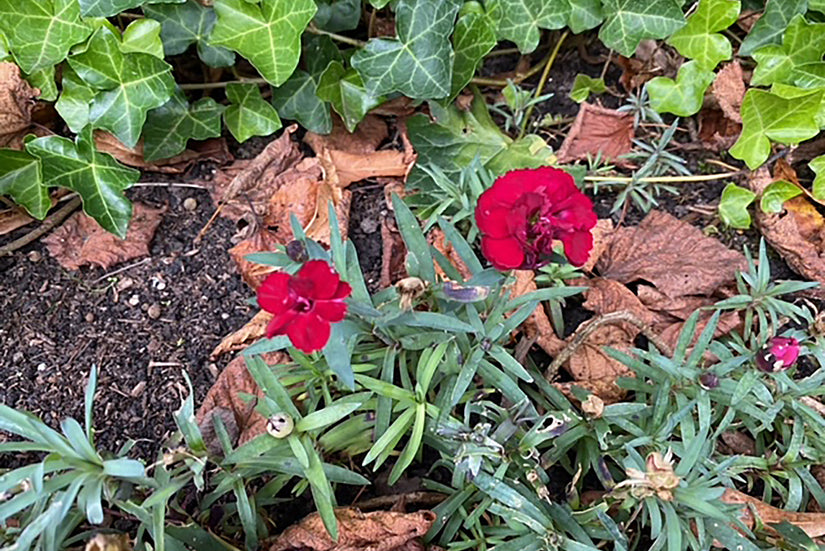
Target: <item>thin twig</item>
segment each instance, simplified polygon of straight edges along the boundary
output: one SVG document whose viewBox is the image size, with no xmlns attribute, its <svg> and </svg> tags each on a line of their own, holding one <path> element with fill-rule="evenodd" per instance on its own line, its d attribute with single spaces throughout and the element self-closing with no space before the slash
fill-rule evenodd
<svg viewBox="0 0 825 551">
<path fill-rule="evenodd" d="M 555 378 L 560 368 L 576 351 L 592 333 L 602 326 L 625 322 L 636 326 L 645 337 L 663 354 L 667 356 L 672 356 L 673 352 L 669 345 L 664 342 L 657 334 L 653 332 L 650 326 L 629 311 L 618 311 L 599 316 L 580 325 L 566 346 L 556 357 L 545 372 L 545 378 L 550 381 Z"/>
<path fill-rule="evenodd" d="M 25 235 L 11 242 L 0 248 L 0 257 L 6 256 L 11 254 L 15 251 L 31 243 L 52 230 L 61 223 L 82 204 L 81 196 L 75 196 L 65 205 L 59 210 L 45 219 L 42 224 Z"/>
<path fill-rule="evenodd" d="M 471 79 L 470 84 L 474 84 L 482 86 L 490 86 L 503 87 L 507 86 L 508 81 L 518 84 L 540 72 L 552 55 L 551 53 L 541 61 L 522 74 L 517 74 L 513 79 L 498 79 L 483 77 L 475 77 Z"/>
<path fill-rule="evenodd" d="M 442 502 L 448 497 L 444 494 L 433 492 L 420 491 L 401 494 L 396 494 L 382 495 L 358 502 L 354 502 L 352 506 L 363 510 L 386 509 L 394 505 L 402 499 L 406 504 L 434 505 Z"/>
<path fill-rule="evenodd" d="M 612 60 L 613 50 L 611 49 L 608 54 L 607 59 L 606 59 L 600 75 L 600 79 L 604 80 L 607 71 L 610 64 Z"/>
<path fill-rule="evenodd" d="M 313 24 L 311 24 L 305 29 L 314 34 L 327 36 L 336 41 L 356 47 L 364 47 L 367 43 L 361 40 L 355 39 L 320 29 Z"/>
<path fill-rule="evenodd" d="M 178 187 L 200 189 L 205 190 L 209 189 L 205 186 L 196 184 L 185 183 L 169 182 L 139 182 L 131 185 L 134 187 Z"/>
<path fill-rule="evenodd" d="M 740 175 L 743 171 L 740 171 L 717 174 L 703 175 L 677 176 L 662 176 L 637 178 L 613 176 L 585 176 L 584 180 L 587 182 L 600 182 L 598 183 L 621 182 L 658 183 L 686 183 L 712 181 L 729 178 Z"/>
<path fill-rule="evenodd" d="M 183 90 L 206 90 L 224 88 L 230 84 L 249 84 L 264 85 L 269 83 L 263 78 L 250 78 L 246 79 L 242 79 L 231 81 L 227 81 L 207 83 L 198 83 L 182 84 L 178 86 Z"/>
<path fill-rule="evenodd" d="M 108 278 L 121 273 L 128 270 L 146 263 L 150 261 L 152 257 L 148 257 L 141 260 L 122 267 L 107 273 L 101 276 L 92 282 L 94 284 L 98 283 Z"/>
<path fill-rule="evenodd" d="M 538 83 L 534 92 L 534 100 L 540 97 L 547 79 L 548 80 L 550 71 L 557 56 L 562 44 L 568 35 L 568 31 L 564 31 L 557 42 L 553 50 L 548 58 Z M 531 103 L 527 109 L 522 122 L 519 134 L 521 138 L 525 133 L 527 126 L 535 106 L 535 103 Z"/>
</svg>

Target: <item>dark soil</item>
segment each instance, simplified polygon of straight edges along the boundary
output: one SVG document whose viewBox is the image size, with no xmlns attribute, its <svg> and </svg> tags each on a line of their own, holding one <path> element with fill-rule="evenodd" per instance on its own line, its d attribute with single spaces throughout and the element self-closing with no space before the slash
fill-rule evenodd
<svg viewBox="0 0 825 551">
<path fill-rule="evenodd" d="M 64 270 L 39 241 L 3 260 L 0 287 L 0 403 L 34 413 L 54 428 L 68 415 L 82 420 L 84 387 L 93 364 L 100 372 L 94 410 L 99 448 L 114 452 L 130 438 L 137 442 L 132 455 L 153 459 L 165 438 L 175 429 L 172 415 L 189 392 L 183 373 L 190 377 L 198 404 L 228 358 L 216 364 L 209 360 L 210 353 L 225 335 L 242 326 L 254 313 L 245 300 L 252 294 L 241 281 L 227 252 L 235 229 L 232 223 L 219 218 L 199 245 L 192 242 L 215 208 L 205 190 L 176 187 L 140 187 L 130 191 L 130 199 L 154 206 L 166 205 L 168 209 L 152 243 L 151 256 L 107 270 L 86 267 L 76 272 Z M 197 208 L 190 213 L 181 205 L 188 196 L 197 200 Z M 147 310 L 160 307 L 160 317 L 152 319 Z"/>
</svg>

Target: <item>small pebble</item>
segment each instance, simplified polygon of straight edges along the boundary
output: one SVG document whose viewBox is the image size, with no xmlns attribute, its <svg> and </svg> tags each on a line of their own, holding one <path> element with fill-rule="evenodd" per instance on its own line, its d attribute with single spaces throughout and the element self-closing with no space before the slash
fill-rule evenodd
<svg viewBox="0 0 825 551">
<path fill-rule="evenodd" d="M 189 197 L 190 198 L 186 198 L 183 202 L 183 206 L 185 210 L 189 211 L 193 211 L 198 207 L 196 199 Z"/>
<path fill-rule="evenodd" d="M 88 312 L 85 316 L 85 321 L 88 323 L 93 323 L 95 319 L 95 317 L 93 313 L 92 312 Z"/>
<path fill-rule="evenodd" d="M 226 320 L 230 317 L 229 314 L 224 312 L 225 313 L 222 313 L 220 317 L 221 317 L 222 320 Z"/>
<path fill-rule="evenodd" d="M 140 303 L 140 299 L 138 295 L 133 295 L 129 298 L 128 303 L 129 305 L 135 307 L 133 306 L 137 306 Z"/>
<path fill-rule="evenodd" d="M 219 375 L 219 371 L 217 365 L 214 363 L 210 363 L 207 365 L 207 369 L 212 376 L 212 377 L 216 379 Z"/>
<path fill-rule="evenodd" d="M 152 319 L 158 319 L 161 314 L 161 309 L 160 304 L 154 303 L 147 309 L 147 315 Z"/>
<path fill-rule="evenodd" d="M 41 363 L 37 365 L 37 371 L 41 372 L 44 371 L 45 371 L 46 367 L 47 367 L 45 363 Z"/>
<path fill-rule="evenodd" d="M 42 256 L 40 252 L 36 250 L 33 250 L 29 252 L 27 256 L 30 261 L 34 263 L 38 262 L 41 260 Z"/>
</svg>

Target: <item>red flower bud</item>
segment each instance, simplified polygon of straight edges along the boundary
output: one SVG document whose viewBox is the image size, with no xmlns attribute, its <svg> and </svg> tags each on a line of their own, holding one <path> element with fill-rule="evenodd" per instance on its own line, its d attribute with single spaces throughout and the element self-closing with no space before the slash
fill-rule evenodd
<svg viewBox="0 0 825 551">
<path fill-rule="evenodd" d="M 283 272 L 274 272 L 267 277 L 257 290 L 258 306 L 274 315 L 267 328 L 267 338 L 286 334 L 294 346 L 306 353 L 322 349 L 328 341 L 331 333 L 331 323 L 342 322 L 348 309 L 345 300 L 352 292 L 349 284 L 340 280 L 340 276 L 326 262 L 319 260 L 310 260 L 294 276 Z"/>
<path fill-rule="evenodd" d="M 518 269 L 532 269 L 549 263 L 553 252 L 553 241 L 558 239 L 562 242 L 566 256 L 572 265 L 581 266 L 586 262 L 593 244 L 591 231 L 597 221 L 591 201 L 577 188 L 572 177 L 564 171 L 549 167 L 543 167 L 536 169 L 514 170 L 497 179 L 493 186 L 480 196 L 475 212 L 476 221 L 482 236 L 481 248 L 484 255 L 498 270 Z"/>
<path fill-rule="evenodd" d="M 759 369 L 766 372 L 776 372 L 785 370 L 791 367 L 796 361 L 800 352 L 799 342 L 795 338 L 775 337 L 768 344 L 768 345 L 758 352 L 756 356 L 756 364 Z"/>
</svg>

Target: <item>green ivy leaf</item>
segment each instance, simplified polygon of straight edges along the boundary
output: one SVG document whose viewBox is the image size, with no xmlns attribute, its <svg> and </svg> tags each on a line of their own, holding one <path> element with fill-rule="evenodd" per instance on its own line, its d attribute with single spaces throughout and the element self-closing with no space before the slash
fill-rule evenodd
<svg viewBox="0 0 825 551">
<path fill-rule="evenodd" d="M 190 105 L 182 91 L 178 88 L 166 104 L 149 112 L 144 130 L 144 156 L 147 161 L 169 158 L 183 152 L 189 139 L 201 140 L 221 136 L 221 116 L 226 108 L 211 98 L 202 98 Z"/>
<path fill-rule="evenodd" d="M 272 102 L 281 118 L 295 120 L 308 130 L 320 134 L 328 134 L 332 129 L 332 121 L 328 104 L 319 99 L 317 84 L 313 76 L 303 70 L 296 70 L 290 78 L 281 86 L 272 90 Z"/>
<path fill-rule="evenodd" d="M 690 116 L 696 113 L 701 109 L 705 92 L 708 86 L 713 82 L 715 75 L 712 71 L 702 69 L 698 61 L 694 60 L 683 64 L 679 69 L 676 81 L 666 77 L 656 77 L 647 83 L 647 90 L 652 108 L 659 113 L 666 112 L 682 117 Z"/>
<path fill-rule="evenodd" d="M 260 91 L 257 85 L 248 83 L 230 83 L 226 89 L 226 94 L 231 104 L 224 112 L 224 119 L 227 127 L 238 142 L 242 143 L 253 136 L 266 136 L 281 128 L 282 124 L 277 112 L 272 105 L 262 99 Z"/>
<path fill-rule="evenodd" d="M 501 131 L 490 116 L 483 99 L 476 96 L 469 111 L 461 111 L 452 105 L 444 106 L 430 101 L 430 110 L 435 119 L 434 124 L 427 115 L 419 114 L 409 118 L 407 123 L 410 139 L 419 156 L 408 182 L 412 188 L 430 179 L 419 166 L 438 165 L 448 176 L 456 175 L 477 157 L 485 165 L 492 163 L 497 170 L 540 166 L 553 160 L 552 152 L 543 140 L 535 141 L 536 136 L 529 135 L 515 142 Z"/>
<path fill-rule="evenodd" d="M 78 0 L 83 15 L 89 17 L 109 17 L 114 16 L 126 10 L 135 8 L 147 3 L 181 3 L 187 0 L 148 0 L 109 0 Z"/>
<path fill-rule="evenodd" d="M 132 212 L 131 204 L 122 192 L 137 181 L 140 175 L 139 171 L 125 167 L 108 154 L 97 151 L 93 140 L 91 127 L 86 127 L 73 142 L 69 139 L 57 136 L 50 136 L 34 139 L 26 144 L 26 150 L 40 159 L 44 185 L 48 187 L 55 186 L 64 187 L 76 192 L 82 197 L 84 211 L 96 220 L 102 227 L 121 238 L 125 237 Z"/>
<path fill-rule="evenodd" d="M 357 29 L 361 16 L 361 0 L 317 0 L 317 11 L 314 20 L 315 25 L 321 29 L 331 32 L 339 32 Z"/>
<path fill-rule="evenodd" d="M 632 56 L 641 40 L 652 38 L 657 39 L 669 36 L 685 24 L 685 19 L 681 9 L 681 3 L 676 0 L 603 0 L 603 10 L 606 19 L 599 32 L 599 37 L 605 45 L 625 56 Z"/>
<path fill-rule="evenodd" d="M 152 19 L 141 19 L 133 21 L 124 31 L 122 37 L 121 50 L 125 53 L 143 53 L 148 54 L 163 60 L 164 56 L 163 44 L 161 40 L 161 27 L 160 23 Z"/>
<path fill-rule="evenodd" d="M 569 0 L 570 6 L 570 14 L 568 20 L 568 25 L 572 31 L 576 34 L 592 29 L 599 25 L 604 19 L 601 3 L 597 0 Z"/>
<path fill-rule="evenodd" d="M 813 11 L 817 11 L 821 13 L 825 13 L 825 0 L 809 0 L 808 5 L 808 9 Z"/>
<path fill-rule="evenodd" d="M 743 121 L 743 128 L 740 137 L 730 150 L 730 154 L 736 158 L 744 161 L 752 171 L 762 164 L 770 155 L 770 139 L 785 144 L 795 144 L 815 136 L 819 131 L 816 116 L 823 98 L 823 91 L 816 91 L 803 96 L 787 99 L 773 93 L 762 90 L 750 89 L 746 93 L 741 110 Z"/>
<path fill-rule="evenodd" d="M 668 39 L 667 43 L 673 46 L 685 57 L 696 60 L 703 70 L 713 70 L 720 61 L 730 59 L 732 55 L 732 48 L 729 40 L 718 32 L 726 29 L 736 22 L 741 8 L 740 0 L 700 0 L 697 10 L 687 20 L 687 24 L 676 32 Z"/>
<path fill-rule="evenodd" d="M 768 0 L 764 13 L 755 24 L 740 46 L 739 51 L 739 56 L 749 56 L 762 46 L 779 43 L 783 34 L 794 16 L 805 13 L 808 0 Z"/>
<path fill-rule="evenodd" d="M 307 72 L 317 80 L 324 71 L 331 61 L 337 61 L 343 63 L 344 61 L 340 51 L 333 41 L 327 36 L 306 34 L 303 39 L 303 49 L 302 56 Z"/>
<path fill-rule="evenodd" d="M 92 88 L 85 84 L 70 66 L 64 66 L 62 80 L 62 90 L 56 103 L 55 108 L 72 132 L 79 133 L 90 121 L 90 107 L 96 92 Z"/>
<path fill-rule="evenodd" d="M 31 216 L 42 220 L 48 212 L 51 206 L 48 190 L 42 183 L 39 160 L 25 152 L 7 149 L 0 149 L 0 194 L 9 195 L 18 204 L 24 207 Z"/>
<path fill-rule="evenodd" d="M 361 75 L 370 94 L 376 96 L 399 92 L 409 97 L 419 99 L 441 98 L 449 95 L 452 76 L 453 53 L 449 39 L 459 5 L 456 0 L 399 0 L 395 8 L 398 39 L 371 39 L 364 48 L 355 53 L 351 60 L 352 64 Z"/>
<path fill-rule="evenodd" d="M 485 13 L 469 12 L 460 16 L 456 24 L 453 40 L 453 46 L 455 53 L 452 75 L 450 98 L 454 98 L 469 83 L 485 56 L 492 50 L 496 43 L 493 20 Z"/>
<path fill-rule="evenodd" d="M 494 0 L 497 5 L 490 9 L 500 15 L 498 27 L 498 37 L 514 42 L 522 53 L 530 53 L 537 48 L 540 38 L 540 29 L 560 29 L 566 25 L 570 14 L 570 5 L 567 0 Z"/>
<path fill-rule="evenodd" d="M 808 165 L 811 170 L 815 173 L 815 176 L 812 187 L 812 194 L 815 199 L 819 201 L 825 201 L 825 155 L 822 155 L 813 159 Z"/>
<path fill-rule="evenodd" d="M 58 96 L 58 91 L 55 76 L 55 66 L 50 66 L 38 70 L 26 76 L 26 80 L 34 87 L 38 88 L 40 91 L 39 99 L 45 101 L 54 101 Z"/>
<path fill-rule="evenodd" d="M 784 204 L 787 200 L 791 199 L 803 193 L 799 187 L 788 181 L 782 180 L 777 180 L 770 184 L 763 190 L 760 201 L 760 207 L 763 212 L 770 213 L 778 213 L 782 212 Z"/>
<path fill-rule="evenodd" d="M 807 63 L 821 62 L 825 47 L 825 24 L 808 23 L 803 16 L 798 15 L 793 18 L 784 35 L 782 45 L 769 44 L 760 48 L 754 52 L 753 56 L 758 63 L 753 74 L 751 85 L 769 85 L 775 83 L 794 84 L 791 78 L 794 69 Z"/>
<path fill-rule="evenodd" d="M 300 36 L 316 12 L 316 6 L 314 0 L 263 0 L 260 5 L 243 0 L 217 0 L 214 6 L 218 19 L 210 40 L 212 44 L 225 46 L 239 53 L 251 62 L 264 78 L 274 86 L 279 86 L 285 82 L 296 68 L 300 55 Z"/>
<path fill-rule="evenodd" d="M 108 130 L 128 147 L 134 147 L 138 141 L 148 111 L 166 103 L 174 90 L 175 82 L 171 75 L 171 66 L 154 56 L 142 53 L 122 53 L 117 37 L 106 27 L 100 27 L 91 38 L 85 51 L 69 57 L 69 64 L 87 85 L 97 90 L 90 107 L 89 118 L 94 127 Z"/>
<path fill-rule="evenodd" d="M 184 53 L 192 44 L 196 44 L 198 55 L 206 64 L 215 67 L 232 66 L 235 61 L 235 54 L 226 48 L 209 45 L 209 38 L 217 19 L 214 9 L 203 6 L 195 0 L 188 0 L 182 4 L 163 4 L 143 7 L 144 14 L 159 22 L 161 26 L 161 37 L 166 55 L 176 55 Z"/>
<path fill-rule="evenodd" d="M 384 102 L 384 97 L 374 97 L 368 93 L 358 72 L 354 68 L 345 69 L 340 62 L 332 61 L 322 75 L 318 83 L 317 94 L 320 99 L 330 102 L 333 108 L 341 117 L 347 129 L 352 132 L 370 109 Z"/>
<path fill-rule="evenodd" d="M 0 61 L 10 61 L 12 58 L 10 49 L 8 45 L 8 42 L 4 34 L 0 31 Z"/>
<path fill-rule="evenodd" d="M 775 83 L 770 87 L 770 92 L 787 100 L 792 100 L 809 94 L 816 91 L 821 91 L 825 92 L 825 88 L 807 89 L 779 83 Z M 814 119 L 820 129 L 825 128 L 825 94 L 823 94 L 823 98 L 814 116 Z"/>
<path fill-rule="evenodd" d="M 603 78 L 593 78 L 584 74 L 577 74 L 574 81 L 569 97 L 578 103 L 581 103 L 587 99 L 591 93 L 600 94 L 606 92 L 606 86 Z"/>
<path fill-rule="evenodd" d="M 813 62 L 799 65 L 793 68 L 790 75 L 789 80 L 799 87 L 808 89 L 821 87 L 825 87 L 825 62 Z"/>
<path fill-rule="evenodd" d="M 28 74 L 56 64 L 64 60 L 72 46 L 85 40 L 92 33 L 92 28 L 80 19 L 80 11 L 76 0 L 0 0 L 0 29 L 6 37 L 16 60 L 21 69 Z"/>
<path fill-rule="evenodd" d="M 751 217 L 748 211 L 748 207 L 754 200 L 756 196 L 752 191 L 738 186 L 732 183 L 728 183 L 722 193 L 719 204 L 718 209 L 721 220 L 728 225 L 737 229 L 748 229 L 751 224 Z"/>
</svg>

